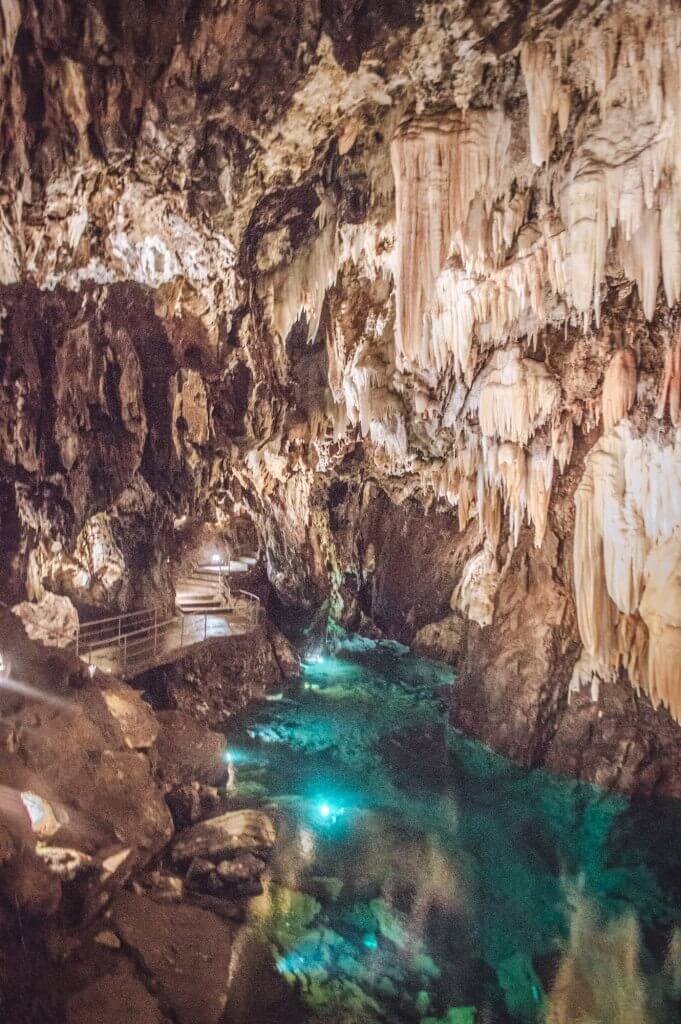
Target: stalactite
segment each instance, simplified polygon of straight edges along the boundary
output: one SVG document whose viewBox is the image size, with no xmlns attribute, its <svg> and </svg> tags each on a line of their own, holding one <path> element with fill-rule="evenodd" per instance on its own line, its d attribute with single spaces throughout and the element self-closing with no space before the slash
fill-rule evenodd
<svg viewBox="0 0 681 1024">
<path fill-rule="evenodd" d="M 327 197 L 322 197 L 317 213 L 319 232 L 311 243 L 295 259 L 291 264 L 278 269 L 271 274 L 268 283 L 268 298 L 271 322 L 281 338 L 285 339 L 294 324 L 304 311 L 308 321 L 308 336 L 314 338 L 318 329 L 325 295 L 336 279 L 340 264 L 340 248 L 335 208 Z"/>
<path fill-rule="evenodd" d="M 397 311 L 396 346 L 398 364 L 428 367 L 438 363 L 424 336 L 424 316 L 433 304 L 436 280 L 443 269 L 454 243 L 462 259 L 477 253 L 489 228 L 489 214 L 493 201 L 504 191 L 505 157 L 510 137 L 510 127 L 502 111 L 470 111 L 431 119 L 413 121 L 401 126 L 392 143 L 391 153 L 396 190 L 397 251 L 395 279 Z M 474 220 L 469 224 L 469 214 L 476 198 L 480 200 Z"/>
<path fill-rule="evenodd" d="M 597 508 L 593 475 L 586 473 L 575 495 L 576 514 L 574 542 L 574 565 L 576 601 L 579 631 L 587 655 L 601 665 L 610 666 L 617 612 L 606 586 L 602 531 Z"/>
<path fill-rule="evenodd" d="M 619 664 L 630 670 L 630 680 L 636 685 L 646 685 L 655 703 L 663 702 L 681 719 L 681 679 L 679 653 L 681 646 L 681 564 L 678 530 L 681 519 L 681 452 L 678 442 L 662 445 L 652 437 L 637 439 L 625 419 L 603 436 L 586 459 L 585 472 L 575 497 L 576 513 L 574 547 L 575 588 L 579 630 L 588 657 L 604 676 Z M 645 644 L 636 622 L 639 613 L 650 634 L 645 672 L 641 666 Z"/>
<path fill-rule="evenodd" d="M 475 359 L 475 335 L 484 336 L 486 344 L 495 344 L 527 333 L 545 321 L 544 282 L 548 273 L 547 243 L 543 233 L 527 230 L 525 239 L 528 249 L 521 249 L 502 267 L 481 272 L 468 272 L 454 265 L 448 265 L 436 279 L 432 305 L 424 324 L 425 343 L 437 372 L 442 372 L 452 359 L 455 373 L 469 382 Z"/>
<path fill-rule="evenodd" d="M 662 2 L 655 4 L 619 4 L 589 27 L 573 33 L 564 29 L 521 47 L 520 60 L 528 95 L 530 147 L 534 164 L 546 163 L 553 149 L 552 123 L 557 112 L 560 131 L 564 130 L 569 115 L 570 91 L 597 98 L 599 117 L 581 137 L 569 165 L 548 168 L 566 230 L 567 263 L 563 293 L 578 312 L 587 314 L 593 309 L 598 323 L 600 312 L 600 288 L 603 281 L 609 242 L 616 234 L 618 255 L 627 276 L 636 281 L 646 318 L 653 317 L 661 272 L 667 302 L 671 305 L 681 297 L 681 20 L 673 4 Z"/>
<path fill-rule="evenodd" d="M 535 547 L 542 547 L 548 523 L 548 515 L 553 475 L 553 456 L 551 450 L 545 445 L 534 444 L 527 460 L 527 483 L 526 487 L 527 501 L 527 514 L 528 522 L 534 526 L 534 541 Z"/>
<path fill-rule="evenodd" d="M 561 212 L 566 228 L 566 244 L 567 248 L 566 277 L 570 300 L 577 311 L 583 313 L 594 308 L 597 324 L 600 318 L 600 285 L 604 274 L 608 241 L 606 188 L 603 176 L 598 169 L 583 165 L 572 169 L 572 175 L 563 186 L 560 197 Z"/>
<path fill-rule="evenodd" d="M 559 397 L 560 390 L 556 381 L 551 377 L 543 363 L 521 358 L 520 348 L 512 345 L 509 349 L 495 350 L 482 374 L 478 411 L 481 429 L 484 435 L 525 445 L 538 427 L 548 420 Z"/>
<path fill-rule="evenodd" d="M 546 43 L 534 44 L 525 44 L 521 47 L 520 58 L 528 95 L 530 145 L 533 164 L 540 165 L 548 159 L 551 149 L 551 126 L 553 116 L 557 114 L 561 132 L 565 131 L 568 122 L 570 109 L 570 92 L 561 85 L 559 68 L 551 46 Z"/>
<path fill-rule="evenodd" d="M 561 473 L 564 472 L 571 459 L 574 445 L 574 422 L 572 417 L 569 413 L 556 419 L 551 428 L 551 449 L 554 458 L 557 462 Z"/>
<path fill-rule="evenodd" d="M 633 404 L 636 396 L 637 378 L 636 360 L 633 350 L 626 348 L 616 352 L 609 363 L 604 380 L 602 398 L 602 412 L 604 429 L 607 433 L 626 415 Z"/>
</svg>

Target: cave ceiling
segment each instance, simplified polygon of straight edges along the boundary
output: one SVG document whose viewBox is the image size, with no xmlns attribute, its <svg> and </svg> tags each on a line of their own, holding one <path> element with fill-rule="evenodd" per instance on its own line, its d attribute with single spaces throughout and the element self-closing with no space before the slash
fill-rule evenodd
<svg viewBox="0 0 681 1024">
<path fill-rule="evenodd" d="M 357 526 L 379 495 L 449 515 L 464 550 L 451 607 L 483 628 L 492 624 L 500 586 L 519 545 L 547 553 L 582 644 L 572 687 L 592 686 L 619 671 L 681 716 L 681 331 L 681 15 L 673 2 L 356 2 L 352 0 L 112 2 L 0 0 L 0 326 L 3 375 L 0 387 L 3 550 L 21 588 L 36 597 L 49 588 L 95 526 L 126 561 L 124 535 L 140 560 L 148 543 L 133 524 L 153 521 L 156 540 L 167 535 L 174 515 L 244 509 L 267 543 L 269 576 L 286 600 L 313 603 L 372 569 L 373 550 Z M 166 586 L 158 561 L 154 586 Z"/>
</svg>

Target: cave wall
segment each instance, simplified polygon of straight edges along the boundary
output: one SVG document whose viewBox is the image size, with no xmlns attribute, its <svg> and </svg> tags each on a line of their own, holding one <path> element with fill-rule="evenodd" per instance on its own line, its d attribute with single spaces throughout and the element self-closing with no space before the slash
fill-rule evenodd
<svg viewBox="0 0 681 1024">
<path fill-rule="evenodd" d="M 672 2 L 529 2 L 364 4 L 303 0 L 292 5 L 173 0 L 161 19 L 152 3 L 2 0 L 0 59 L 0 471 L 2 599 L 37 598 L 43 589 L 72 595 L 83 612 L 171 598 L 172 519 L 247 515 L 255 525 L 282 616 L 330 617 L 352 628 L 392 636 L 457 663 L 453 721 L 524 763 L 548 763 L 623 786 L 667 787 L 677 768 L 681 706 L 681 454 L 681 202 L 680 15 Z"/>
</svg>

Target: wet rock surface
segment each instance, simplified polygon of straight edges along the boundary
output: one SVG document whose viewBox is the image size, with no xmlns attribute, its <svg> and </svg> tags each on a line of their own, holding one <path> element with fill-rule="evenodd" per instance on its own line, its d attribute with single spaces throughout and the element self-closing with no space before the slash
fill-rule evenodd
<svg viewBox="0 0 681 1024">
<path fill-rule="evenodd" d="M 228 779 L 227 746 L 223 736 L 208 729 L 186 713 L 179 711 L 158 712 L 159 732 L 156 744 L 156 769 L 162 781 L 181 786 L 189 785 L 194 781 L 210 786 L 218 786 Z"/>
<path fill-rule="evenodd" d="M 147 691 L 155 707 L 186 713 L 214 728 L 224 724 L 234 712 L 244 707 L 250 700 L 264 697 L 267 693 L 280 690 L 283 685 L 299 675 L 299 659 L 291 643 L 269 623 L 258 627 L 246 635 L 227 639 L 215 639 L 203 645 L 200 650 L 192 651 L 171 665 L 153 669 L 138 677 L 135 684 Z"/>
</svg>

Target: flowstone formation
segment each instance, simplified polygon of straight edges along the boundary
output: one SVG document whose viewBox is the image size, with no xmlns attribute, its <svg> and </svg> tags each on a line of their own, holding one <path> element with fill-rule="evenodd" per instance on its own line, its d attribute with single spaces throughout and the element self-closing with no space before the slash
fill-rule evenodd
<svg viewBox="0 0 681 1024">
<path fill-rule="evenodd" d="M 225 5 L 217 0 L 131 3 L 3 0 L 0 10 L 0 292 L 2 377 L 0 411 L 2 598 L 11 603 L 64 595 L 80 610 L 124 610 L 172 595 L 173 524 L 177 518 L 248 514 L 258 531 L 279 614 L 329 615 L 348 627 L 397 637 L 457 663 L 461 675 L 451 711 L 456 722 L 525 763 L 545 762 L 621 788 L 678 793 L 681 788 L 681 440 L 681 106 L 681 16 L 672 2 L 414 2 L 373 5 L 306 0 Z"/>
</svg>

